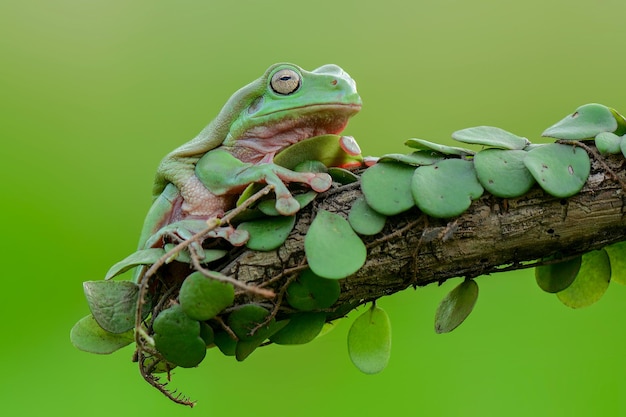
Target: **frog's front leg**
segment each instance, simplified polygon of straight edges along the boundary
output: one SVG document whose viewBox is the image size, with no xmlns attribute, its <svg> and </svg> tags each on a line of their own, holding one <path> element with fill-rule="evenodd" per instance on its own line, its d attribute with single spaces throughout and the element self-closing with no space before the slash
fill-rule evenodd
<svg viewBox="0 0 626 417">
<path fill-rule="evenodd" d="M 293 215 L 301 208 L 289 191 L 285 183 L 296 182 L 309 185 L 315 191 L 322 192 L 330 188 L 332 181 L 331 177 L 325 173 L 305 173 L 295 172 L 272 163 L 263 163 L 259 164 L 245 163 L 241 161 L 228 152 L 222 149 L 216 149 L 207 153 L 197 162 L 195 171 L 198 179 L 214 196 L 223 196 L 239 192 L 250 183 L 263 182 L 274 186 L 276 197 L 276 208 L 279 213 L 285 215 Z"/>
</svg>

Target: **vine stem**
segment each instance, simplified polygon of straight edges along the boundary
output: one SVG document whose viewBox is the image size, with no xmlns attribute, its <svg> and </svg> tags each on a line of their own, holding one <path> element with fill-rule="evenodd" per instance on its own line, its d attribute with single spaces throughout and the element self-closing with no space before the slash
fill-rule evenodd
<svg viewBox="0 0 626 417">
<path fill-rule="evenodd" d="M 135 314 L 135 333 L 136 355 L 142 377 L 151 385 L 157 389 L 167 397 L 176 403 L 193 407 L 196 403 L 192 401 L 166 389 L 166 384 L 160 382 L 158 377 L 146 372 L 144 352 L 154 346 L 154 341 L 143 327 L 143 308 L 150 280 L 161 267 L 183 250 L 188 247 L 192 248 L 192 244 L 203 239 L 213 230 L 222 224 L 228 224 L 234 218 L 262 197 L 268 194 L 274 189 L 274 185 L 268 185 L 244 201 L 241 205 L 225 214 L 222 218 L 211 218 L 207 220 L 207 227 L 189 238 L 181 242 L 162 256 L 144 273 L 138 279 L 139 292 Z M 222 274 L 219 274 L 221 278 L 227 277 L 229 282 L 235 281 L 239 286 L 244 285 L 246 290 L 252 290 L 252 287 L 248 286 Z M 252 292 L 268 295 L 271 293 L 273 298 L 274 293 L 268 290 L 256 289 Z M 197 261 L 197 255 L 192 249 L 191 253 L 196 255 Z M 146 342 L 150 347 L 145 346 Z"/>
<path fill-rule="evenodd" d="M 596 151 L 596 150 L 588 146 L 584 143 L 580 141 L 559 140 L 557 143 L 564 144 L 573 144 L 583 149 L 595 159 L 610 176 L 612 180 L 616 182 L 621 186 L 622 190 L 626 192 L 626 183 L 606 164 L 602 158 Z"/>
</svg>

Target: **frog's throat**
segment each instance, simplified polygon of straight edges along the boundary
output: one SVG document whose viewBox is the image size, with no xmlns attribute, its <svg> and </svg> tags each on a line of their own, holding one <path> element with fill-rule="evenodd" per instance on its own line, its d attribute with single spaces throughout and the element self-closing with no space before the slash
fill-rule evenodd
<svg viewBox="0 0 626 417">
<path fill-rule="evenodd" d="M 350 117 L 360 110 L 360 106 L 339 105 L 330 107 L 326 105 L 315 112 L 302 113 L 291 116 L 286 114 L 284 118 L 279 120 L 257 125 L 245 130 L 239 139 L 225 141 L 224 147 L 235 156 L 244 162 L 256 163 L 268 160 L 267 155 L 274 155 L 293 144 L 312 137 L 328 134 L 337 134 L 343 131 L 347 124 Z"/>
</svg>

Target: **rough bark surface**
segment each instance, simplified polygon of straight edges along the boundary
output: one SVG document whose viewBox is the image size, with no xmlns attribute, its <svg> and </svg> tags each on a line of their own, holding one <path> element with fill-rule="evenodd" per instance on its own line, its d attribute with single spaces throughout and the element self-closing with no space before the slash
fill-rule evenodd
<svg viewBox="0 0 626 417">
<path fill-rule="evenodd" d="M 422 286 L 456 277 L 473 277 L 499 271 L 522 268 L 529 262 L 558 253 L 566 257 L 584 253 L 626 239 L 626 226 L 624 190 L 613 174 L 625 182 L 624 157 L 620 156 L 603 157 L 604 165 L 592 157 L 592 172 L 583 190 L 576 196 L 566 199 L 555 198 L 542 191 L 538 186 L 522 197 L 514 199 L 502 199 L 486 194 L 472 204 L 469 210 L 457 218 L 446 220 L 433 219 L 424 215 L 416 208 L 397 216 L 389 217 L 382 233 L 364 239 L 368 249 L 367 262 L 357 273 L 341 281 L 343 294 L 335 306 L 352 306 L 400 291 L 410 286 Z M 353 201 L 362 195 L 358 183 L 334 189 L 318 196 L 314 204 L 301 212 L 296 227 L 284 246 L 273 252 L 235 251 L 227 264 L 223 265 L 220 272 L 236 277 L 240 280 L 259 284 L 306 262 L 304 252 L 304 236 L 316 211 L 321 209 L 347 216 Z M 272 287 L 278 288 L 290 274 L 284 274 Z"/>
</svg>

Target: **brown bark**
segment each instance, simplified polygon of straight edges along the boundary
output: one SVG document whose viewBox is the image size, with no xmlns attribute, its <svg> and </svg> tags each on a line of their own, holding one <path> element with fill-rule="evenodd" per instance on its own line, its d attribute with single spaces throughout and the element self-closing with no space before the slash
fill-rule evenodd
<svg viewBox="0 0 626 417">
<path fill-rule="evenodd" d="M 397 216 L 389 217 L 382 234 L 363 238 L 368 248 L 367 262 L 357 273 L 341 281 L 342 295 L 335 307 L 350 307 L 394 293 L 411 286 L 422 286 L 456 277 L 474 277 L 499 271 L 524 268 L 528 262 L 553 255 L 574 256 L 626 239 L 626 219 L 624 215 L 624 191 L 617 178 L 625 181 L 624 158 L 620 156 L 602 157 L 603 163 L 592 157 L 592 172 L 583 190 L 571 198 L 561 199 L 550 196 L 537 186 L 523 197 L 505 200 L 486 194 L 472 204 L 469 210 L 457 218 L 444 220 L 427 217 L 416 208 Z M 240 280 L 257 284 L 281 276 L 272 287 L 278 289 L 290 274 L 280 274 L 286 269 L 302 265 L 305 261 L 303 245 L 304 235 L 316 211 L 321 209 L 346 215 L 355 199 L 362 195 L 358 183 L 334 189 L 317 197 L 314 204 L 301 212 L 296 227 L 287 241 L 280 249 L 270 252 L 239 251 L 219 270 Z"/>
</svg>

